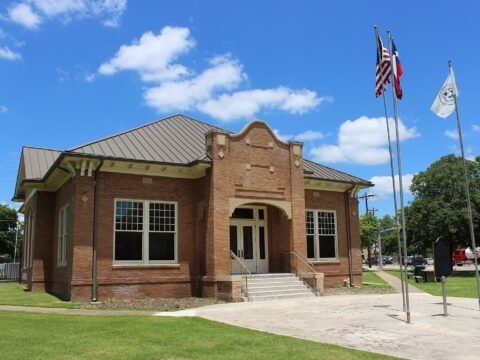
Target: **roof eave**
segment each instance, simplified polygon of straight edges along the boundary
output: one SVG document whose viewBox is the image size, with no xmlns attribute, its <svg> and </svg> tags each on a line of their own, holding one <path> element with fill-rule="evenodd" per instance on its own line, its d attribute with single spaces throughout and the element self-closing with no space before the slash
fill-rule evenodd
<svg viewBox="0 0 480 360">
<path fill-rule="evenodd" d="M 348 184 L 362 187 L 363 188 L 367 188 L 372 187 L 375 185 L 373 183 L 369 182 L 358 182 L 348 181 L 338 180 L 323 178 L 307 176 L 305 176 L 304 179 L 308 180 L 330 182 L 344 184 Z"/>
</svg>

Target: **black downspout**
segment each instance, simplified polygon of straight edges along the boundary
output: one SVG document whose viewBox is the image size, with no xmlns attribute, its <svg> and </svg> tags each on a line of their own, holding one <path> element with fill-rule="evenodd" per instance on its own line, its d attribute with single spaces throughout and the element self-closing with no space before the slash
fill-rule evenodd
<svg viewBox="0 0 480 360">
<path fill-rule="evenodd" d="M 349 274 L 349 286 L 353 286 L 353 266 L 352 251 L 351 228 L 351 224 L 350 207 L 349 200 L 350 192 L 355 188 L 354 184 L 350 189 L 346 190 L 344 194 L 345 204 L 345 214 L 346 224 L 347 242 L 348 252 Z"/>
<path fill-rule="evenodd" d="M 95 170 L 94 187 L 93 222 L 93 230 L 92 253 L 92 293 L 91 298 L 92 302 L 97 302 L 97 238 L 96 223 L 97 201 L 97 191 L 98 173 L 103 164 L 103 159 Z"/>
</svg>

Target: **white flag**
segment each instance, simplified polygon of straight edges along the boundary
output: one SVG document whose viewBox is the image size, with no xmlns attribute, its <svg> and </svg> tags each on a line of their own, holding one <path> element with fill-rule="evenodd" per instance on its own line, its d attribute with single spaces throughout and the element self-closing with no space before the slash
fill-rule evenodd
<svg viewBox="0 0 480 360">
<path fill-rule="evenodd" d="M 458 94 L 454 76 L 453 69 L 451 69 L 450 73 L 445 82 L 434 101 L 431 107 L 431 110 L 440 117 L 446 119 L 455 109 L 455 98 Z"/>
</svg>

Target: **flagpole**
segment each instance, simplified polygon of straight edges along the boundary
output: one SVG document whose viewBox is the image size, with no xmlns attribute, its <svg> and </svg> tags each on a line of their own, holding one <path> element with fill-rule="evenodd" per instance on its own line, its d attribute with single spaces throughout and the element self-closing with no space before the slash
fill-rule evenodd
<svg viewBox="0 0 480 360">
<path fill-rule="evenodd" d="M 408 258 L 407 257 L 406 229 L 405 219 L 404 202 L 403 181 L 402 176 L 401 155 L 401 151 L 400 142 L 398 121 L 396 100 L 396 96 L 394 86 L 394 81 L 391 82 L 392 88 L 392 93 L 394 114 L 395 126 L 396 138 L 398 171 L 399 179 L 400 200 L 400 204 L 402 225 L 403 251 L 404 259 Z M 410 324 L 410 309 L 409 298 L 408 277 L 405 272 L 404 285 L 405 283 L 406 307 L 407 323 Z M 387 30 L 388 37 L 390 54 L 392 54 L 392 41 L 391 32 Z M 391 62 L 392 70 L 392 77 L 394 72 L 393 58 Z M 406 269 L 406 263 L 405 265 L 405 271 Z"/>
<path fill-rule="evenodd" d="M 386 100 L 385 91 L 382 92 L 387 133 L 389 153 L 392 182 L 394 202 L 395 220 L 395 225 L 396 229 L 399 259 L 401 283 L 402 295 L 403 311 L 406 311 L 405 297 L 404 280 L 402 254 L 400 238 L 400 232 L 398 218 L 398 213 L 396 185 L 394 168 L 392 147 L 391 144 L 391 139 Z M 377 45 L 377 54 L 378 58 L 381 58 L 381 51 L 378 45 L 378 30 L 377 25 L 374 25 L 375 34 L 375 38 Z"/>
<path fill-rule="evenodd" d="M 474 231 L 473 218 L 471 204 L 468 176 L 464 151 L 463 139 L 459 115 L 457 97 L 456 91 L 454 89 L 453 94 L 456 117 L 458 131 L 461 150 L 461 154 L 463 163 L 464 176 L 465 180 L 465 188 L 467 204 L 469 220 L 470 235 L 473 249 L 476 278 L 477 290 L 477 294 L 480 310 L 480 284 L 478 266 L 478 261 L 477 257 L 475 236 Z M 452 66 L 452 61 L 450 60 L 448 61 L 449 66 L 450 76 L 454 79 L 453 75 Z"/>
</svg>

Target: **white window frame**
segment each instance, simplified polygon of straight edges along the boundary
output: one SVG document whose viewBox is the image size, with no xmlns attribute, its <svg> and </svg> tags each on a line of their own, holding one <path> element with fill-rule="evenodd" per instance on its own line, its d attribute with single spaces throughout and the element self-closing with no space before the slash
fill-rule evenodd
<svg viewBox="0 0 480 360">
<path fill-rule="evenodd" d="M 57 246 L 57 266 L 67 266 L 67 248 L 69 233 L 69 216 L 68 211 L 69 205 L 67 204 L 59 209 L 58 218 L 58 223 Z"/>
<path fill-rule="evenodd" d="M 178 225 L 178 201 L 148 200 L 138 199 L 114 198 L 113 225 L 113 252 L 112 257 L 114 265 L 130 265 L 173 264 L 178 264 L 178 234 L 179 230 Z M 115 260 L 115 246 L 116 224 L 116 209 L 118 201 L 133 202 L 138 202 L 143 203 L 143 216 L 142 231 L 137 231 L 142 233 L 142 260 Z M 175 231 L 162 231 L 169 233 L 174 233 L 174 260 L 149 260 L 149 244 L 150 222 L 149 215 L 150 205 L 151 203 L 168 204 L 173 204 L 175 207 L 175 220 L 174 218 Z M 135 230 L 131 231 L 135 233 Z"/>
<path fill-rule="evenodd" d="M 307 212 L 313 212 L 314 226 L 314 258 L 309 258 L 309 260 L 321 262 L 330 261 L 334 261 L 338 260 L 338 226 L 337 215 L 336 210 L 316 209 L 306 209 L 305 215 L 305 219 L 306 219 Z M 323 213 L 321 212 L 328 213 L 334 213 L 335 229 L 335 257 L 326 258 L 324 257 L 320 258 L 320 253 L 319 236 L 323 235 L 328 236 L 332 236 L 331 234 L 325 235 L 327 234 L 320 234 L 318 224 L 318 213 Z M 308 232 L 305 239 L 307 241 Z M 305 220 L 305 226 L 307 225 Z"/>
</svg>

